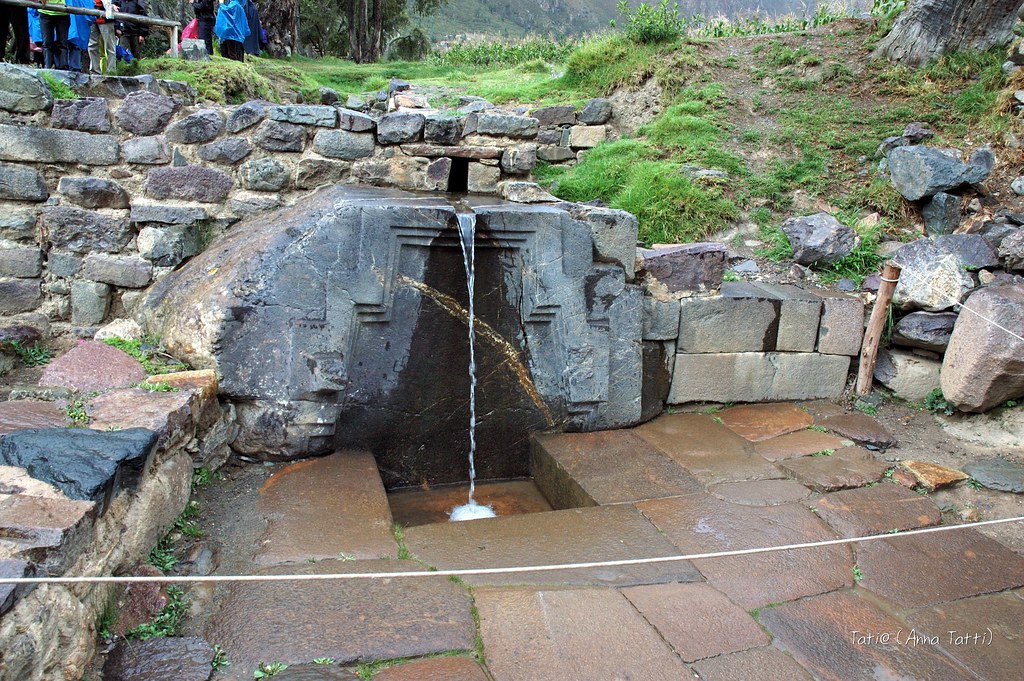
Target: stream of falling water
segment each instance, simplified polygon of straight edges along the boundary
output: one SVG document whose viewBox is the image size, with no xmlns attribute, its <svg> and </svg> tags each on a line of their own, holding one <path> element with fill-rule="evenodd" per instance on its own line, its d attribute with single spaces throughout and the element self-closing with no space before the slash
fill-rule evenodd
<svg viewBox="0 0 1024 681">
<path fill-rule="evenodd" d="M 450 520 L 455 521 L 495 517 L 493 507 L 479 504 L 474 500 L 475 486 L 476 422 L 476 399 L 475 324 L 474 302 L 475 286 L 475 238 L 476 214 L 470 213 L 457 213 L 460 241 L 466 274 L 468 293 L 469 363 L 470 388 L 469 403 L 470 418 L 469 431 L 470 446 L 469 451 L 469 491 L 467 504 L 455 507 L 450 514 Z"/>
</svg>

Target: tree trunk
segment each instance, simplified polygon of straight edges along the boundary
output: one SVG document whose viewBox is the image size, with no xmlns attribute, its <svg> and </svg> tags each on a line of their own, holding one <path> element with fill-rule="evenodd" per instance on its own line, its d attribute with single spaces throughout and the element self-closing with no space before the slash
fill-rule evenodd
<svg viewBox="0 0 1024 681">
<path fill-rule="evenodd" d="M 297 29 L 298 7 L 297 0 L 256 0 L 256 4 L 259 11 L 261 25 L 267 31 L 268 43 L 265 49 L 271 56 L 280 57 L 287 57 L 295 54 L 297 45 Z"/>
<path fill-rule="evenodd" d="M 877 46 L 873 56 L 883 56 L 895 62 L 912 66 L 921 65 L 947 52 L 966 50 L 983 50 L 1008 42 L 1012 36 L 1012 28 L 1022 0 L 911 0 L 909 6 L 897 19 L 891 31 Z"/>
<path fill-rule="evenodd" d="M 375 62 L 379 60 L 382 55 L 383 23 L 383 8 L 384 0 L 371 0 L 372 4 L 372 13 L 370 23 L 370 43 L 371 47 L 368 61 Z"/>
</svg>

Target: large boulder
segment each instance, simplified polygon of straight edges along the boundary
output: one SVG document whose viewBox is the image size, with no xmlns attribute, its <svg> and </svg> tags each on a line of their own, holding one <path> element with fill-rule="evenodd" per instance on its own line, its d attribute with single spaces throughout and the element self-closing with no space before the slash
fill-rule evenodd
<svg viewBox="0 0 1024 681">
<path fill-rule="evenodd" d="M 943 363 L 941 387 L 945 398 L 960 410 L 974 412 L 986 411 L 1008 400 L 1024 397 L 1024 286 L 1019 284 L 981 289 L 969 297 L 956 323 Z"/>
<path fill-rule="evenodd" d="M 395 191 L 333 186 L 318 190 L 290 208 L 252 218 L 229 231 L 183 267 L 157 282 L 140 312 L 146 332 L 159 334 L 171 353 L 198 368 L 216 369 L 223 397 L 236 406 L 240 433 L 232 448 L 244 454 L 277 459 L 304 457 L 349 448 L 366 448 L 375 454 L 387 486 L 464 480 L 468 442 L 468 349 L 466 319 L 466 282 L 454 208 L 447 201 Z M 484 478 L 513 477 L 529 473 L 529 433 L 546 428 L 599 429 L 635 425 L 641 418 L 642 330 L 640 288 L 628 283 L 622 265 L 595 261 L 592 227 L 562 207 L 500 204 L 476 208 L 477 234 L 495 247 L 477 249 L 478 474 Z"/>
<path fill-rule="evenodd" d="M 906 199 L 914 201 L 954 189 L 965 184 L 976 184 L 984 181 L 993 169 L 995 159 L 990 149 L 984 148 L 974 151 L 968 164 L 962 163 L 956 150 L 922 146 L 901 146 L 892 150 L 888 158 L 889 168 L 893 185 Z"/>
<path fill-rule="evenodd" d="M 857 238 L 854 230 L 843 224 L 830 214 L 820 213 L 813 215 L 787 219 L 781 227 L 793 249 L 793 258 L 795 262 L 807 266 L 833 263 L 848 256 L 856 246 Z"/>
</svg>

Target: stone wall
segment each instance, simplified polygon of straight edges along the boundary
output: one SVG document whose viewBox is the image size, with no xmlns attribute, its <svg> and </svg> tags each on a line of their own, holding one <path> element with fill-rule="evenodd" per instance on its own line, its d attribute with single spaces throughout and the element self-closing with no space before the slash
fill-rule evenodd
<svg viewBox="0 0 1024 681">
<path fill-rule="evenodd" d="M 54 100 L 45 81 L 33 71 L 0 63 L 0 317 L 35 311 L 83 330 L 132 312 L 142 290 L 200 251 L 216 236 L 247 216 L 291 204 L 315 187 L 338 183 L 356 183 L 413 190 L 498 193 L 503 180 L 528 178 L 538 158 L 553 162 L 575 162 L 577 153 L 605 139 L 612 105 L 597 99 L 578 113 L 573 107 L 546 107 L 526 115 L 487 108 L 456 116 L 407 108 L 382 114 L 373 110 L 357 111 L 332 105 L 276 105 L 261 101 L 226 107 L 195 105 L 195 92 L 183 84 L 151 79 L 74 76 L 53 71 L 81 94 L 82 99 Z"/>
<path fill-rule="evenodd" d="M 189 498 L 193 466 L 204 462 L 203 451 L 223 462 L 231 414 L 223 413 L 217 399 L 217 381 L 212 372 L 189 372 L 159 377 L 175 392 L 151 392 L 134 386 L 83 396 L 83 408 L 92 418 L 91 429 L 72 427 L 64 408 L 40 399 L 14 399 L 0 403 L 0 570 L 4 577 L 46 577 L 132 574 L 184 509 Z M 84 676 L 97 647 L 99 619 L 112 602 L 114 589 L 105 585 L 60 585 L 13 586 L 0 584 L 0 649 L 4 650 L 0 674 L 2 681 L 76 681 Z"/>
<path fill-rule="evenodd" d="M 647 282 L 644 314 L 645 375 L 651 384 L 645 386 L 653 414 L 660 410 L 662 400 L 670 404 L 697 402 L 755 402 L 839 397 L 845 389 L 852 358 L 859 354 L 864 330 L 864 302 L 859 298 L 822 289 L 760 283 L 722 282 L 726 248 L 718 244 L 697 244 L 643 252 L 642 270 Z"/>
</svg>

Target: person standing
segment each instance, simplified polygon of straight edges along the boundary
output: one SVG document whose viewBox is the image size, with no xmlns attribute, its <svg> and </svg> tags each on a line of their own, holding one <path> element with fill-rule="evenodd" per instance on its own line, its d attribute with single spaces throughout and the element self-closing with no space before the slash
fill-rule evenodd
<svg viewBox="0 0 1024 681">
<path fill-rule="evenodd" d="M 114 74 L 116 63 L 116 46 L 115 23 L 113 19 L 113 13 L 119 10 L 119 6 L 114 4 L 112 0 L 94 0 L 94 5 L 97 10 L 103 10 L 106 14 L 102 17 L 97 17 L 91 28 L 90 38 L 88 46 L 90 73 L 99 75 L 101 73 Z"/>
<path fill-rule="evenodd" d="M 244 0 L 245 12 L 249 33 L 243 42 L 244 52 L 249 55 L 259 56 L 261 53 L 261 40 L 262 28 L 258 8 L 253 0 Z"/>
<path fill-rule="evenodd" d="M 215 4 L 214 0 L 192 0 L 192 4 L 196 19 L 198 20 L 198 37 L 203 40 L 206 46 L 207 53 L 211 58 L 213 55 L 213 41 L 212 41 L 215 16 Z"/>
<path fill-rule="evenodd" d="M 30 63 L 29 44 L 28 15 L 24 8 L 4 4 L 0 4 L 0 61 L 5 61 L 5 52 L 10 30 L 13 35 L 13 52 L 10 61 L 22 64 Z"/>
<path fill-rule="evenodd" d="M 70 26 L 70 17 L 67 13 L 51 8 L 65 6 L 65 0 L 39 0 L 45 9 L 39 9 L 40 19 L 40 25 L 43 37 L 44 57 L 44 66 L 49 69 L 68 70 L 69 49 L 68 36 Z"/>
<path fill-rule="evenodd" d="M 148 26 L 128 21 L 120 21 L 121 30 L 120 41 L 121 46 L 130 53 L 133 58 L 139 58 L 141 54 L 141 46 L 150 31 Z M 148 16 L 147 6 L 143 0 L 122 0 L 119 4 L 121 13 L 143 16 Z"/>
<path fill-rule="evenodd" d="M 226 58 L 243 62 L 245 53 L 243 44 L 249 33 L 249 28 L 242 0 L 220 0 L 221 5 L 217 15 L 214 30 L 220 41 L 221 54 Z"/>
</svg>

